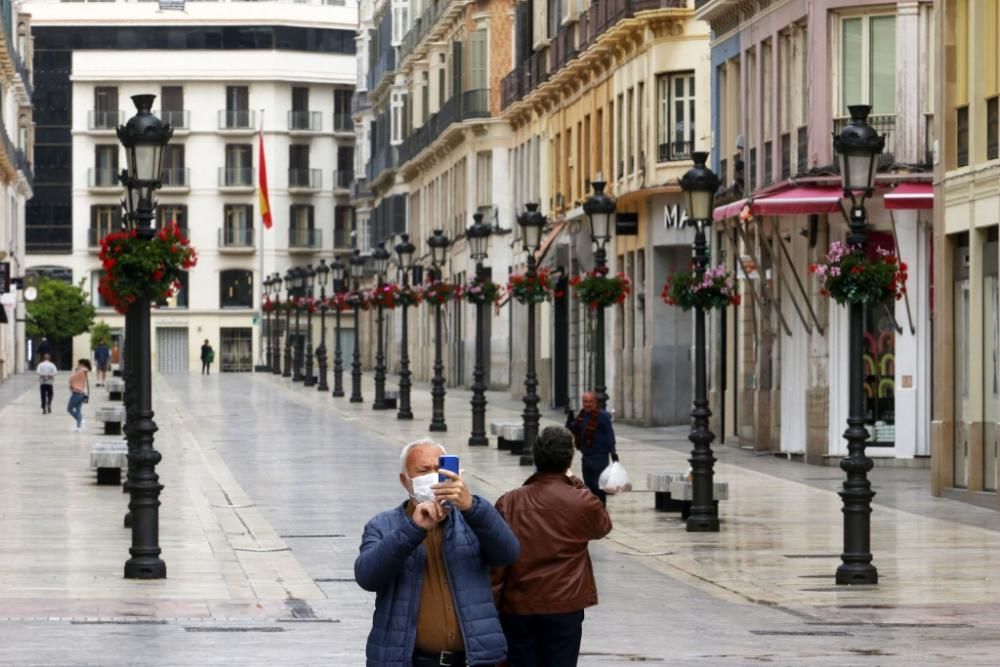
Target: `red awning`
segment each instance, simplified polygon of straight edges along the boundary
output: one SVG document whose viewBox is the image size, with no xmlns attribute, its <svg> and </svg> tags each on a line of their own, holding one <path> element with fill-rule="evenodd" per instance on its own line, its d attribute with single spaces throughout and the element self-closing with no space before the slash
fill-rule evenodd
<svg viewBox="0 0 1000 667">
<path fill-rule="evenodd" d="M 839 187 L 804 186 L 797 186 L 778 193 L 753 200 L 752 208 L 755 215 L 788 215 L 831 213 L 839 211 L 843 190 Z"/>
<path fill-rule="evenodd" d="M 748 199 L 743 199 L 724 205 L 715 208 L 713 214 L 713 219 L 716 221 L 724 220 L 738 215 L 747 203 Z"/>
<path fill-rule="evenodd" d="M 929 182 L 904 182 L 884 195 L 885 208 L 896 210 L 931 209 L 934 202 L 933 184 Z"/>
</svg>

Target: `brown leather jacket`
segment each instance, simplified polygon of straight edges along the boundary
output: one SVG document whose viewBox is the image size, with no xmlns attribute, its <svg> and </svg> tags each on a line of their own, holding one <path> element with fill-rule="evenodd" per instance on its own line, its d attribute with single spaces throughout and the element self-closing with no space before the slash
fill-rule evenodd
<svg viewBox="0 0 1000 667">
<path fill-rule="evenodd" d="M 516 562 L 493 572 L 493 589 L 498 608 L 502 613 L 524 615 L 566 613 L 580 610 L 597 604 L 597 592 L 588 546 L 589 541 L 602 538 L 611 531 L 612 525 L 609 515 L 598 499 L 579 479 L 562 474 L 536 473 L 519 488 L 505 494 L 496 502 L 496 508 L 511 528 L 521 545 L 520 557 Z"/>
</svg>

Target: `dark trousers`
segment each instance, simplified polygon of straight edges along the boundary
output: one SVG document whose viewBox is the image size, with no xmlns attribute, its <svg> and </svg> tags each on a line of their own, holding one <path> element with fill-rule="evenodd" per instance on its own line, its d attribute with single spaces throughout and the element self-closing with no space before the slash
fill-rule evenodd
<svg viewBox="0 0 1000 667">
<path fill-rule="evenodd" d="M 53 399 L 53 385 L 47 384 L 41 384 L 40 388 L 41 406 L 43 410 L 50 412 Z"/>
<path fill-rule="evenodd" d="M 202 374 L 209 374 L 210 372 L 210 368 L 211 362 L 207 361 L 208 360 L 203 360 L 202 363 Z"/>
<path fill-rule="evenodd" d="M 501 621 L 508 644 L 508 659 L 510 667 L 573 667 L 577 665 L 582 635 L 582 623 L 584 619 L 584 609 L 579 611 L 559 614 L 527 615 L 501 615 Z"/>
<path fill-rule="evenodd" d="M 583 480 L 585 484 L 600 500 L 606 506 L 606 493 L 599 488 L 599 479 L 600 475 L 609 464 L 610 458 L 609 454 L 605 453 L 601 453 L 582 457 L 582 462 Z"/>
</svg>

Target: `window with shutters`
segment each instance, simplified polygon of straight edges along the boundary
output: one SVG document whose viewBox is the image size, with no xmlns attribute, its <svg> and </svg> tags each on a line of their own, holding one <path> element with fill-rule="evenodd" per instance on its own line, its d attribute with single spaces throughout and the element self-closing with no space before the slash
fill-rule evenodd
<svg viewBox="0 0 1000 667">
<path fill-rule="evenodd" d="M 694 144 L 695 81 L 693 72 L 660 74 L 657 78 L 658 148 L 658 162 L 662 162 L 689 159 Z"/>
<path fill-rule="evenodd" d="M 488 86 L 488 80 L 487 76 L 488 68 L 488 37 L 486 29 L 477 29 L 470 36 L 470 49 L 469 90 L 485 90 Z"/>
<path fill-rule="evenodd" d="M 392 46 L 400 46 L 409 28 L 409 0 L 392 0 Z"/>
<path fill-rule="evenodd" d="M 390 143 L 395 144 L 401 143 L 403 139 L 404 119 L 404 103 L 405 93 L 402 89 L 392 90 L 390 99 L 391 117 L 391 138 Z"/>
<path fill-rule="evenodd" d="M 896 114 L 896 19 L 894 15 L 845 16 L 840 23 L 841 36 L 840 43 L 841 53 L 840 64 L 841 83 L 838 115 L 848 115 L 847 106 L 857 104 L 871 104 L 873 114 Z"/>
</svg>

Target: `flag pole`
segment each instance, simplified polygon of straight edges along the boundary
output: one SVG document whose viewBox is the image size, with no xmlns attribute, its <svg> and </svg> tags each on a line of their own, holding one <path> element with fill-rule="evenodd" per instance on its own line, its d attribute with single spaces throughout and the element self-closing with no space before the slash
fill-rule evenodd
<svg viewBox="0 0 1000 667">
<path fill-rule="evenodd" d="M 259 306 L 257 312 L 258 321 L 260 325 L 258 340 L 258 366 L 266 366 L 266 361 L 264 358 L 264 339 L 265 333 L 264 329 L 263 294 L 262 290 L 264 278 L 264 233 L 263 214 L 262 210 L 258 216 L 259 234 L 259 247 L 257 251 L 258 257 L 259 275 L 257 293 L 258 291 Z M 263 140 L 264 108 L 260 108 L 260 121 L 261 147 Z M 260 188 L 259 182 L 257 183 L 258 189 Z M 262 158 L 259 156 L 258 161 Z"/>
</svg>

